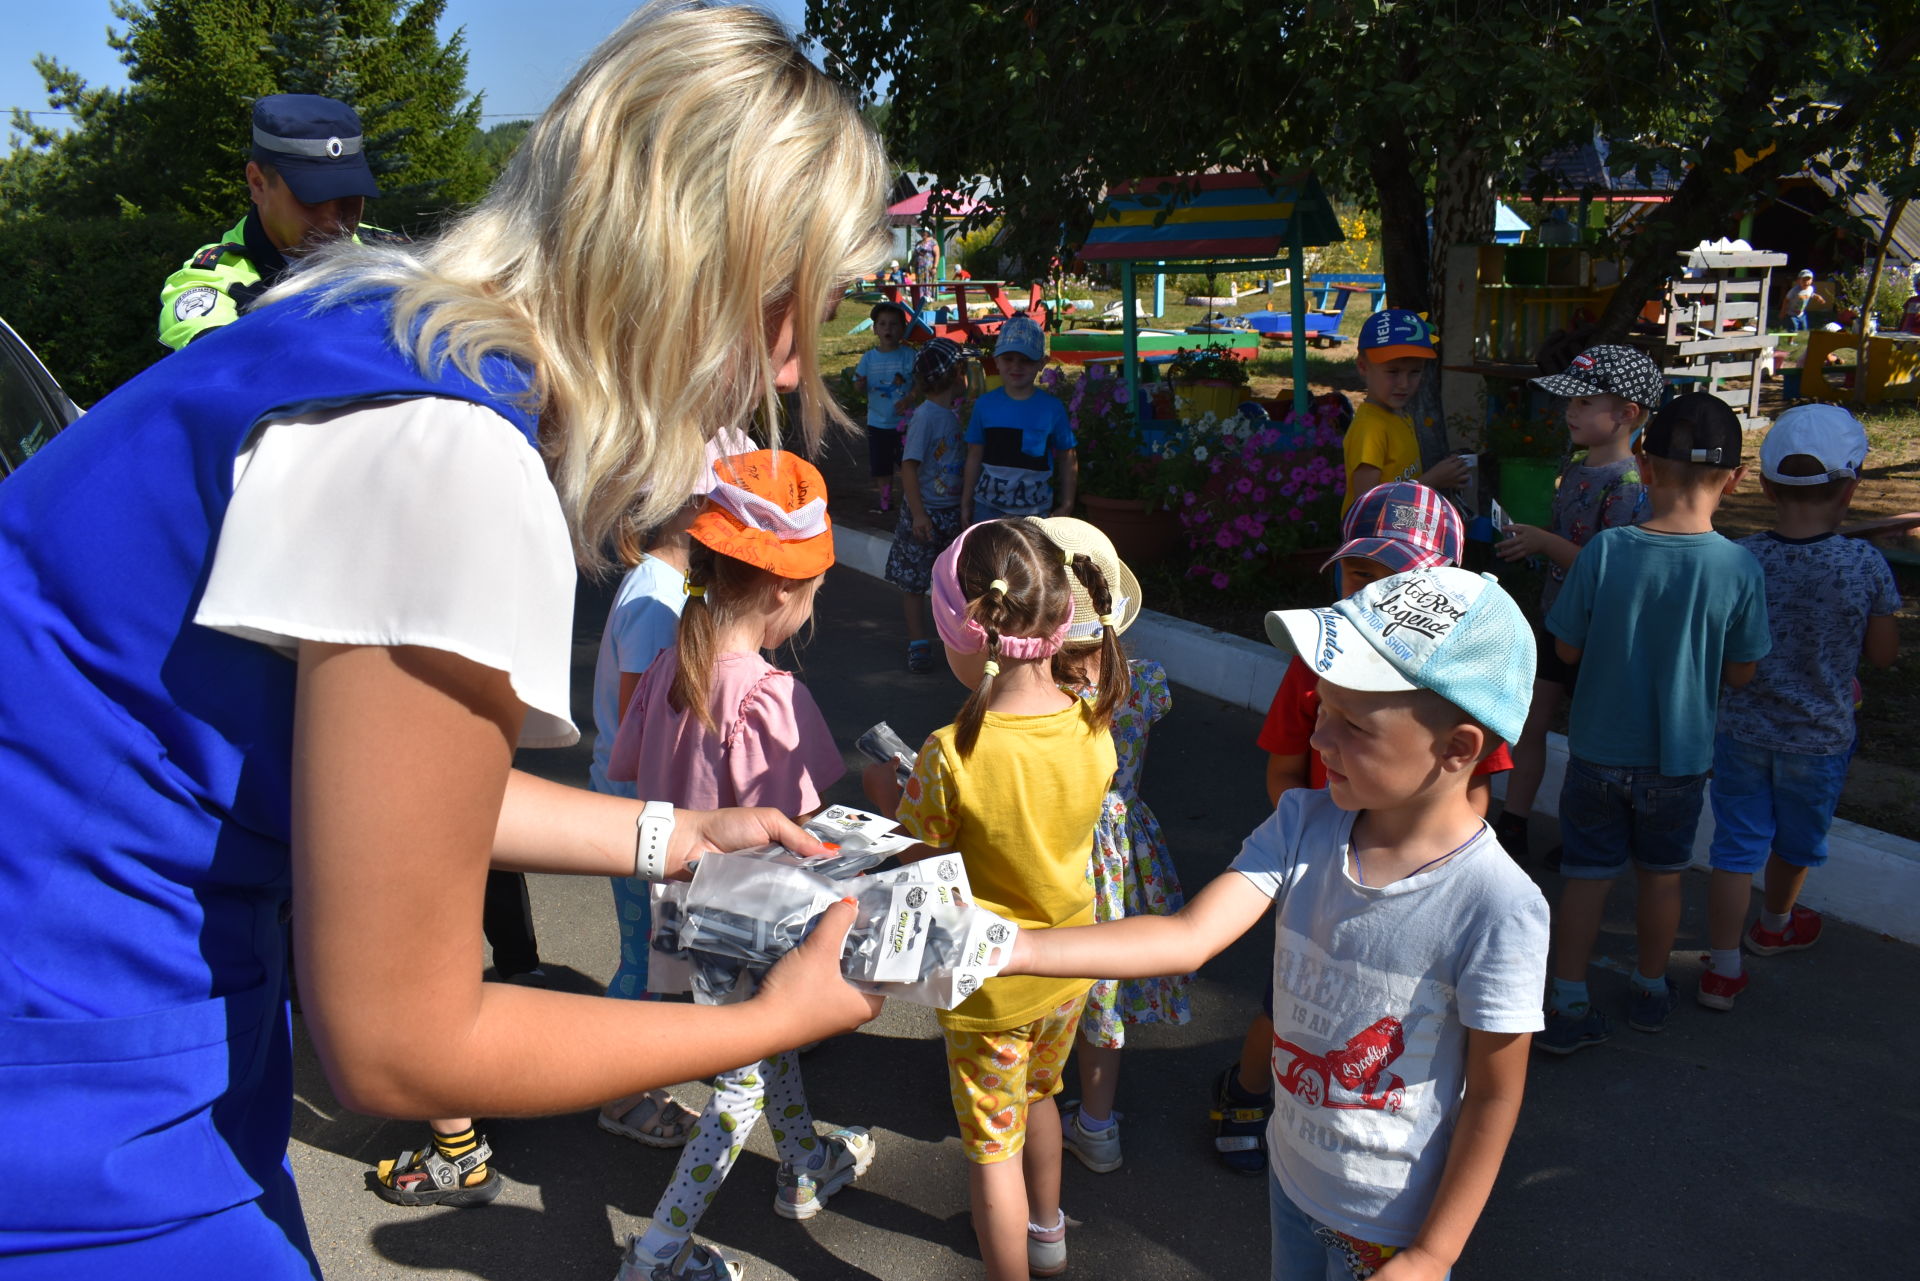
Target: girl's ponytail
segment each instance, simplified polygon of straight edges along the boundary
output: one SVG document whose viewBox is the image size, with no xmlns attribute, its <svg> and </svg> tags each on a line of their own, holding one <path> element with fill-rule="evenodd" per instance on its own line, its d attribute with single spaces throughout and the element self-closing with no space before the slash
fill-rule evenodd
<svg viewBox="0 0 1920 1281">
<path fill-rule="evenodd" d="M 1069 568 L 1087 592 L 1102 623 L 1099 646 L 1101 677 L 1091 715 L 1097 727 L 1108 728 L 1129 684 L 1125 657 L 1120 645 L 1117 629 L 1112 620 L 1113 604 L 1111 588 L 1097 563 L 1085 553 L 1074 553 L 1068 559 Z"/>
<path fill-rule="evenodd" d="M 956 718 L 956 745 L 963 759 L 970 754 L 979 736 L 998 670 L 1001 631 L 1007 616 L 1007 587 L 1004 580 L 995 579 L 989 585 L 985 593 L 971 603 L 969 613 L 987 634 L 985 675 L 975 687 Z"/>
<path fill-rule="evenodd" d="M 706 596 L 716 577 L 716 561 L 723 558 L 704 545 L 695 541 L 690 548 L 685 590 L 688 597 L 681 614 L 676 633 L 677 670 L 668 694 L 669 704 L 676 712 L 691 712 L 708 732 L 719 732 L 710 705 L 711 676 L 717 635 L 714 605 Z"/>
</svg>

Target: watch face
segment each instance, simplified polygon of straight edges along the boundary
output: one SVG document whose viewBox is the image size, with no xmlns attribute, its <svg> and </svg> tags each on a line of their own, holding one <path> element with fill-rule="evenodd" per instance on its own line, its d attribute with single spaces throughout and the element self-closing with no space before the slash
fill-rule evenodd
<svg viewBox="0 0 1920 1281">
<path fill-rule="evenodd" d="M 213 311 L 219 300 L 219 292 L 210 286 L 198 286 L 181 293 L 174 302 L 173 311 L 176 320 L 185 321 L 205 316 Z"/>
</svg>

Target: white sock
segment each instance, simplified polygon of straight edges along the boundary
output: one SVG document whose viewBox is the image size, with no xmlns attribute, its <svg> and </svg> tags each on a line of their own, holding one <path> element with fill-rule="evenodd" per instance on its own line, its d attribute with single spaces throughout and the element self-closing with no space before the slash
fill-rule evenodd
<svg viewBox="0 0 1920 1281">
<path fill-rule="evenodd" d="M 1742 972 L 1740 948 L 1736 947 L 1729 949 L 1711 949 L 1709 969 L 1713 974 L 1726 978 L 1737 978 Z"/>
<path fill-rule="evenodd" d="M 1762 911 L 1760 919 L 1762 928 L 1772 933 L 1780 933 L 1785 930 L 1791 919 L 1791 912 L 1779 914 Z"/>
</svg>

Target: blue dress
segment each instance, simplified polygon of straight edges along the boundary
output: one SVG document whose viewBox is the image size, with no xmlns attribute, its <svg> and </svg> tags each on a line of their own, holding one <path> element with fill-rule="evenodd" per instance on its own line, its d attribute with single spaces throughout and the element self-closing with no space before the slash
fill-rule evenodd
<svg viewBox="0 0 1920 1281">
<path fill-rule="evenodd" d="M 0 1199 L 0 1273 L 12 1278 L 223 1276 L 301 1279 L 318 1275 L 286 1158 L 292 1103 L 292 1056 L 286 969 L 294 664 L 265 647 L 193 623 L 230 499 L 235 458 L 260 420 L 370 399 L 445 395 L 495 410 L 535 445 L 535 422 L 511 399 L 528 385 L 524 372 L 504 360 L 487 361 L 488 390 L 450 369 L 423 375 L 387 340 L 388 311 L 373 298 L 313 315 L 302 300 L 265 307 L 162 361 L 114 392 L 32 457 L 0 490 L 0 948 L 0 1129 L 8 1155 Z"/>
</svg>

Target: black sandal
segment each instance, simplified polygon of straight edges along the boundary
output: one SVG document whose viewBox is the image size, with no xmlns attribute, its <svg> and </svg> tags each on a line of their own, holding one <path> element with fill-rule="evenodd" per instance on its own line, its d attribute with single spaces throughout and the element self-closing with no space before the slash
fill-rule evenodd
<svg viewBox="0 0 1920 1281">
<path fill-rule="evenodd" d="M 488 1166 L 481 1182 L 470 1184 L 466 1181 L 473 1171 L 485 1165 L 493 1153 L 482 1136 L 472 1150 L 449 1160 L 432 1143 L 418 1151 L 406 1151 L 393 1161 L 381 1161 L 376 1171 L 370 1173 L 370 1186 L 384 1201 L 405 1206 L 443 1205 L 457 1207 L 481 1206 L 498 1197 L 504 1183 L 496 1170 Z"/>
<path fill-rule="evenodd" d="M 1266 1173 L 1267 1161 L 1265 1133 L 1273 1104 L 1271 1093 L 1245 1101 L 1235 1098 L 1232 1085 L 1239 1068 L 1237 1063 L 1227 1065 L 1216 1083 L 1214 1091 L 1215 1103 L 1208 1116 L 1217 1123 L 1213 1145 L 1222 1164 L 1234 1172 L 1247 1175 L 1260 1175 Z"/>
</svg>

